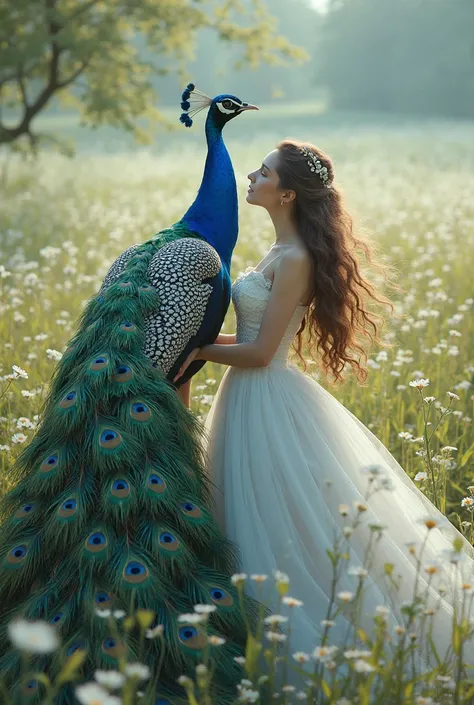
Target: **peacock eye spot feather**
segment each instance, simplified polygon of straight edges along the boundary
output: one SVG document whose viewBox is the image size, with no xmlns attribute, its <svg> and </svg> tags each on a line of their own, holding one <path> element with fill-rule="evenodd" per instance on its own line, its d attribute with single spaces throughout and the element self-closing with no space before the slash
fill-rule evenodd
<svg viewBox="0 0 474 705">
<path fill-rule="evenodd" d="M 100 591 L 95 594 L 94 600 L 96 604 L 103 604 L 107 603 L 111 601 L 111 597 L 109 593 L 105 591 Z"/>
<path fill-rule="evenodd" d="M 64 501 L 58 510 L 58 516 L 62 518 L 69 518 L 75 515 L 77 511 L 77 505 L 78 507 L 77 501 L 73 496 Z"/>
<path fill-rule="evenodd" d="M 40 682 L 36 679 L 30 679 L 22 684 L 21 689 L 23 695 L 29 699 L 33 696 L 37 696 L 40 688 Z"/>
<path fill-rule="evenodd" d="M 104 429 L 100 436 L 100 446 L 104 448 L 111 449 L 118 447 L 122 442 L 122 438 L 121 434 L 112 429 Z"/>
<path fill-rule="evenodd" d="M 86 548 L 89 552 L 96 553 L 103 551 L 107 547 L 108 543 L 106 536 L 100 531 L 96 531 L 89 535 L 86 541 Z"/>
<path fill-rule="evenodd" d="M 63 409 L 69 408 L 73 406 L 77 403 L 77 395 L 76 391 L 70 391 L 69 393 L 64 396 L 61 400 L 59 404 L 60 408 L 65 408 Z"/>
<path fill-rule="evenodd" d="M 126 582 L 131 583 L 141 583 L 145 581 L 148 577 L 148 570 L 146 566 L 142 563 L 138 561 L 129 561 L 126 565 L 124 569 L 123 576 Z"/>
<path fill-rule="evenodd" d="M 111 491 L 112 495 L 118 498 L 124 498 L 130 496 L 130 488 L 129 484 L 126 480 L 122 479 L 118 479 L 113 482 Z"/>
<path fill-rule="evenodd" d="M 113 637 L 109 635 L 102 643 L 102 651 L 109 656 L 116 658 L 124 655 L 125 651 L 124 644 Z"/>
<path fill-rule="evenodd" d="M 18 518 L 23 518 L 33 513 L 36 507 L 37 506 L 33 503 L 29 503 L 22 505 L 15 513 L 15 517 Z"/>
<path fill-rule="evenodd" d="M 63 616 L 63 612 L 58 612 L 51 618 L 50 623 L 54 625 L 60 622 Z"/>
<path fill-rule="evenodd" d="M 115 370 L 113 377 L 113 380 L 119 382 L 125 382 L 130 380 L 133 376 L 133 372 L 131 368 L 127 365 L 118 365 Z"/>
<path fill-rule="evenodd" d="M 184 514 L 189 517 L 194 518 L 200 518 L 202 515 L 201 509 L 195 504 L 188 501 L 180 504 L 181 508 Z"/>
<path fill-rule="evenodd" d="M 135 331 L 137 327 L 136 326 L 133 322 L 127 321 L 123 321 L 120 325 L 120 329 L 123 331 L 130 332 Z"/>
<path fill-rule="evenodd" d="M 40 467 L 40 471 L 43 473 L 47 473 L 52 471 L 58 464 L 58 456 L 55 454 L 51 454 L 53 455 L 48 456 L 43 462 Z"/>
<path fill-rule="evenodd" d="M 159 475 L 155 473 L 151 473 L 148 477 L 147 483 L 149 489 L 155 493 L 159 494 L 164 493 L 167 487 L 166 482 Z"/>
<path fill-rule="evenodd" d="M 100 371 L 106 369 L 109 365 L 109 357 L 106 355 L 100 355 L 95 357 L 94 357 L 89 366 L 91 371 Z"/>
<path fill-rule="evenodd" d="M 224 590 L 223 588 L 214 586 L 210 589 L 209 593 L 212 601 L 216 604 L 220 606 L 229 607 L 233 605 L 234 601 L 231 595 Z"/>
<path fill-rule="evenodd" d="M 155 701 L 155 705 L 172 705 L 172 703 L 169 699 L 165 698 L 159 698 Z"/>
<path fill-rule="evenodd" d="M 171 533 L 167 531 L 163 531 L 165 532 L 161 532 L 159 539 L 159 543 L 161 547 L 168 551 L 175 551 L 179 549 L 180 545 L 180 541 Z"/>
<path fill-rule="evenodd" d="M 131 404 L 130 413 L 131 417 L 138 421 L 146 421 L 150 419 L 152 414 L 150 409 L 145 403 L 141 402 L 136 402 Z"/>
<path fill-rule="evenodd" d="M 197 635 L 198 633 L 197 629 L 194 627 L 185 626 L 187 627 L 183 627 L 178 631 L 180 632 L 180 636 L 183 640 L 187 640 Z"/>
<path fill-rule="evenodd" d="M 207 638 L 205 634 L 201 632 L 193 625 L 184 625 L 178 628 L 178 637 L 182 644 L 191 649 L 195 650 L 199 650 L 206 647 L 207 642 Z"/>
<path fill-rule="evenodd" d="M 28 550 L 27 545 L 23 544 L 20 544 L 11 549 L 7 557 L 7 562 L 11 565 L 17 565 L 21 563 L 25 558 L 27 554 Z"/>
</svg>

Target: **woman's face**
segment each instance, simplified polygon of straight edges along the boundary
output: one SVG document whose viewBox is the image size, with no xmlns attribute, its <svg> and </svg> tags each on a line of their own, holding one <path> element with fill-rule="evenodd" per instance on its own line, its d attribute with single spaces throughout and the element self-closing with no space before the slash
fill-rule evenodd
<svg viewBox="0 0 474 705">
<path fill-rule="evenodd" d="M 246 199 L 249 204 L 262 206 L 271 211 L 276 207 L 280 205 L 281 195 L 282 192 L 279 186 L 279 176 L 276 170 L 280 153 L 275 149 L 265 157 L 260 167 L 247 175 L 250 183 Z"/>
</svg>

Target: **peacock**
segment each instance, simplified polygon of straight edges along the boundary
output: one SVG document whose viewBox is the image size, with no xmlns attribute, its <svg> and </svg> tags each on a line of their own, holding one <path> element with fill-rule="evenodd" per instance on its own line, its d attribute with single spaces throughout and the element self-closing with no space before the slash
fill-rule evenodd
<svg viewBox="0 0 474 705">
<path fill-rule="evenodd" d="M 205 129 L 208 149 L 202 182 L 193 204 L 177 223 L 123 252 L 111 266 L 98 293 L 87 302 L 71 340 L 54 373 L 37 432 L 11 469 L 12 488 L 0 501 L 0 678 L 6 680 L 13 703 L 40 702 L 45 694 L 41 678 L 20 678 L 20 655 L 8 638 L 8 624 L 17 618 L 48 621 L 59 632 L 61 647 L 57 653 L 31 657 L 30 672 L 37 670 L 55 679 L 64 661 L 79 649 L 87 652 L 80 676 L 89 681 L 95 669 L 115 669 L 125 655 L 130 663 L 139 659 L 141 638 L 137 624 L 125 634 L 113 632 L 110 620 L 99 617 L 96 609 L 122 610 L 131 615 L 142 609 L 155 612 L 150 628 L 163 624 L 165 649 L 160 639 L 149 639 L 144 658 L 153 673 L 161 660 L 162 668 L 154 693 L 158 705 L 187 702 L 183 688 L 175 682 L 181 674 L 193 675 L 207 648 L 214 671 L 213 704 L 230 702 L 243 672 L 235 659 L 245 650 L 246 632 L 239 605 L 239 592 L 230 579 L 238 568 L 238 548 L 225 538 L 214 519 L 202 443 L 202 426 L 179 399 L 173 379 L 191 350 L 216 340 L 230 302 L 230 264 L 238 233 L 237 193 L 233 167 L 221 133 L 226 123 L 255 106 L 226 93 L 212 99 L 189 83 L 182 95 L 180 122 L 189 127 L 195 114 L 208 107 Z M 202 602 L 216 607 L 208 619 L 207 633 L 225 638 L 224 645 L 209 645 L 203 625 L 178 619 Z M 54 701 L 58 705 L 76 702 L 72 686 L 65 687 Z M 245 609 L 254 621 L 262 606 L 245 596 Z M 204 363 L 194 362 L 177 384 L 185 383 Z"/>
</svg>

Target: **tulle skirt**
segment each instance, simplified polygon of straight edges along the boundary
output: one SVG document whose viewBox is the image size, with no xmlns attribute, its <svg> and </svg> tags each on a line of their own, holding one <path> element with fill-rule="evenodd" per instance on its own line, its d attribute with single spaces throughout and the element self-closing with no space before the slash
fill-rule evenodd
<svg viewBox="0 0 474 705">
<path fill-rule="evenodd" d="M 369 634 L 373 631 L 375 614 L 384 614 L 389 632 L 396 642 L 396 627 L 408 623 L 402 611 L 404 603 L 412 603 L 415 589 L 436 612 L 431 619 L 433 640 L 442 658 L 451 646 L 453 604 L 464 598 L 460 583 L 473 578 L 474 552 L 471 546 L 412 482 L 395 459 L 370 430 L 314 380 L 294 367 L 270 367 L 254 369 L 229 368 L 226 372 L 207 418 L 209 474 L 212 483 L 216 516 L 224 533 L 240 548 L 242 571 L 248 574 L 246 593 L 258 599 L 258 584 L 250 579 L 251 574 L 267 574 L 273 587 L 273 571 L 280 570 L 290 577 L 289 595 L 303 601 L 303 606 L 279 609 L 283 615 L 291 615 L 290 651 L 310 651 L 319 645 L 331 603 L 341 608 L 328 632 L 330 645 L 356 645 L 350 595 L 363 588 L 363 600 L 359 623 Z M 342 559 L 345 569 L 335 585 L 333 564 L 335 541 L 348 558 Z M 462 560 L 456 566 L 450 559 L 455 538 L 462 542 Z M 359 524 L 351 536 L 349 527 L 357 515 Z M 433 520 L 438 526 L 428 530 L 426 520 Z M 442 598 L 437 590 L 440 586 L 447 590 Z M 269 602 L 276 609 L 276 598 Z"/>
</svg>

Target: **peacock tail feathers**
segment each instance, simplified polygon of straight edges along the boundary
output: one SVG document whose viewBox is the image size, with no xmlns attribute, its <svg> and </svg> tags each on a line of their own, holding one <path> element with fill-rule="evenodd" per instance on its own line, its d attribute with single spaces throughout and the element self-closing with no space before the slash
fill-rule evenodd
<svg viewBox="0 0 474 705">
<path fill-rule="evenodd" d="M 6 674 L 11 688 L 27 702 L 41 702 L 42 683 L 19 682 L 20 660 L 8 637 L 8 623 L 17 617 L 46 620 L 58 630 L 62 644 L 59 652 L 31 660 L 52 679 L 60 672 L 64 660 L 78 649 L 88 650 L 81 674 L 88 679 L 96 668 L 117 668 L 122 658 L 138 661 L 140 638 L 137 628 L 122 633 L 119 640 L 108 620 L 97 616 L 96 609 L 120 609 L 132 615 L 137 608 L 154 611 L 156 624 L 164 624 L 165 647 L 162 675 L 157 687 L 159 704 L 178 705 L 185 693 L 175 680 L 185 672 L 191 677 L 208 644 L 206 633 L 224 637 L 224 645 L 209 647 L 215 668 L 215 703 L 230 701 L 242 672 L 233 658 L 244 653 L 246 634 L 242 624 L 238 595 L 229 578 L 238 568 L 238 549 L 222 535 L 213 516 L 213 505 L 202 452 L 202 426 L 182 404 L 170 382 L 143 352 L 145 317 L 161 303 L 147 277 L 149 262 L 160 247 L 183 237 L 196 237 L 181 222 L 137 247 L 118 278 L 87 303 L 69 346 L 55 370 L 36 434 L 9 473 L 14 488 L 0 500 L 0 671 Z M 198 602 L 217 606 L 206 627 L 180 621 L 180 615 L 189 613 Z M 153 672 L 162 649 L 160 640 L 148 640 L 144 658 Z M 57 699 L 58 705 L 75 701 L 71 689 Z M 248 597 L 244 604 L 256 620 L 257 605 Z"/>
</svg>

